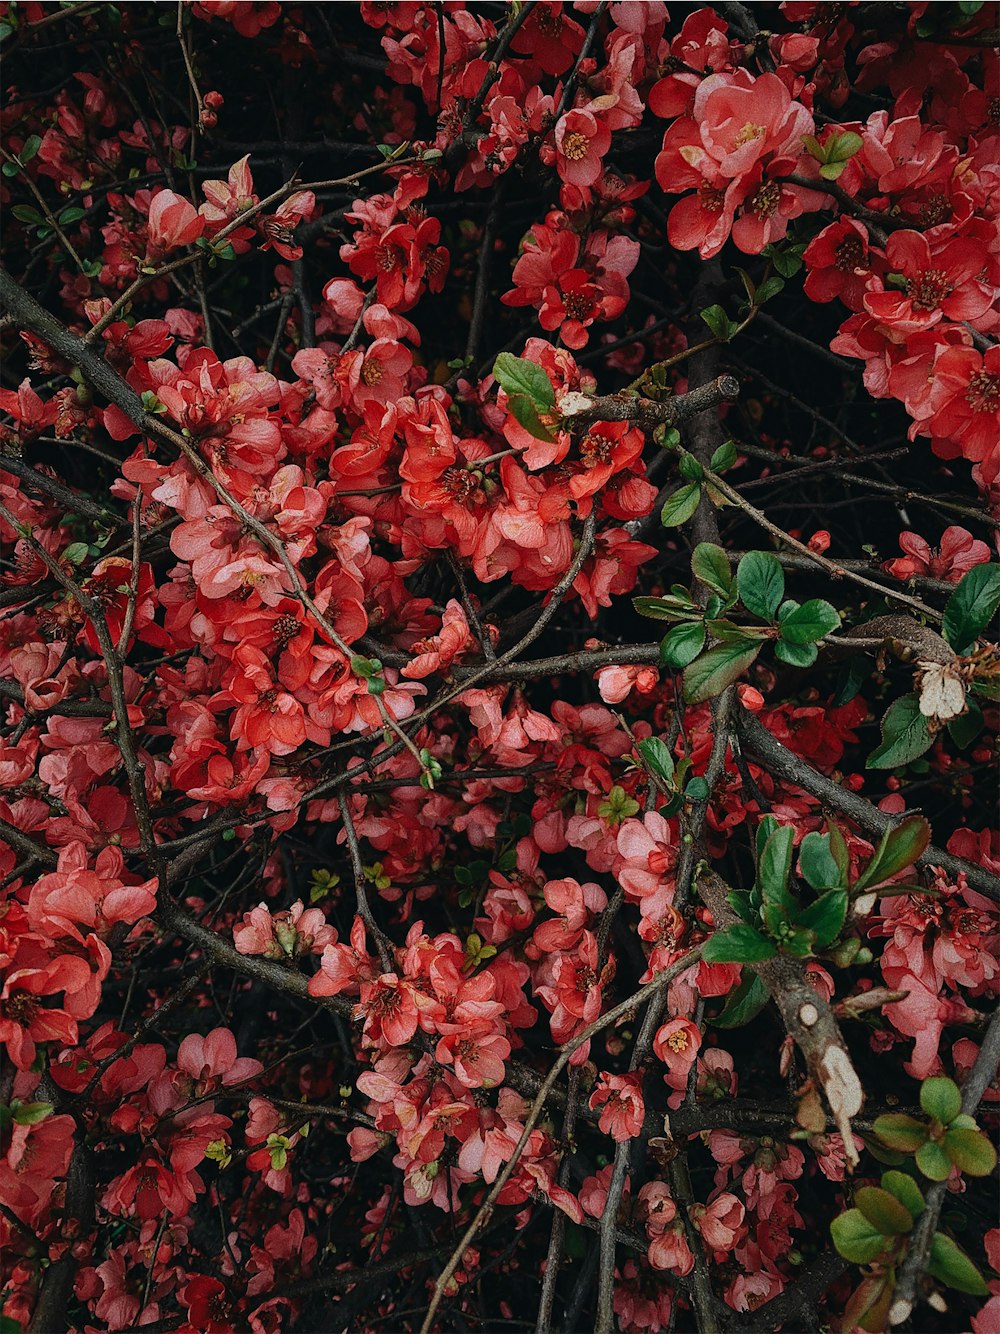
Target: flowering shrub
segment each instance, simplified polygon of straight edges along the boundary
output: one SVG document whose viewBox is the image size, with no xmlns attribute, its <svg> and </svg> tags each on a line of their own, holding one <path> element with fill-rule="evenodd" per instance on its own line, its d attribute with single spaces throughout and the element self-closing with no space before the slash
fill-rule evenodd
<svg viewBox="0 0 1000 1334">
<path fill-rule="evenodd" d="M 1000 1231 L 994 1228 L 1000 846 L 994 833 L 1000 594 L 1000 270 L 995 8 L 979 4 L 669 6 L 659 0 L 313 4 L 225 0 L 100 6 L 4 0 L 0 444 L 0 1227 L 2 1331 L 539 1330 L 946 1330 L 990 1334 L 1000 1318 Z"/>
</svg>

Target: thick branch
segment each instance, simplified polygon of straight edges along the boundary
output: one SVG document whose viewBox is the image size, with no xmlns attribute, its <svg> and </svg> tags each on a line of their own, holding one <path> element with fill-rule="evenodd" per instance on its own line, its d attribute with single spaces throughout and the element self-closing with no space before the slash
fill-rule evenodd
<svg viewBox="0 0 1000 1334">
<path fill-rule="evenodd" d="M 723 403 L 735 401 L 739 394 L 739 383 L 733 375 L 720 375 L 716 379 L 689 392 L 663 401 L 656 401 L 632 395 L 622 394 L 595 397 L 575 411 L 564 411 L 564 418 L 572 426 L 585 426 L 598 421 L 612 422 L 629 421 L 649 432 L 661 425 L 673 426 L 684 422 L 699 414 Z"/>
</svg>

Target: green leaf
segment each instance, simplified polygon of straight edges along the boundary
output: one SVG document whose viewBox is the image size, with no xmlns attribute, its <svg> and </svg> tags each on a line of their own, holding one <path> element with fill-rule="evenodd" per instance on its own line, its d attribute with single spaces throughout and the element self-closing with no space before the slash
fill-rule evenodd
<svg viewBox="0 0 1000 1334">
<path fill-rule="evenodd" d="M 780 660 L 792 666 L 801 668 L 811 666 L 817 659 L 818 651 L 815 645 L 811 643 L 801 645 L 788 642 L 780 638 L 775 644 L 775 656 Z"/>
<path fill-rule="evenodd" d="M 754 972 L 744 976 L 739 985 L 727 998 L 725 1008 L 712 1022 L 716 1028 L 732 1029 L 744 1026 L 753 1020 L 767 1004 L 769 997 L 763 982 Z"/>
<path fill-rule="evenodd" d="M 44 219 L 40 213 L 31 206 L 23 205 L 15 205 L 10 210 L 13 216 L 24 223 L 32 225 L 44 224 Z"/>
<path fill-rule="evenodd" d="M 556 439 L 556 432 L 541 421 L 537 406 L 533 400 L 523 395 L 514 394 L 508 396 L 507 406 L 511 414 L 526 431 L 535 438 L 550 443 Z"/>
<path fill-rule="evenodd" d="M 701 486 L 696 482 L 689 482 L 675 490 L 665 503 L 661 512 L 661 521 L 664 527 L 679 526 L 691 518 L 697 509 L 701 498 Z"/>
<path fill-rule="evenodd" d="M 830 945 L 839 935 L 844 926 L 849 902 L 847 890 L 833 888 L 821 896 L 798 915 L 796 926 L 814 932 L 816 948 L 823 949 Z"/>
<path fill-rule="evenodd" d="M 852 1208 L 832 1221 L 830 1229 L 835 1248 L 844 1259 L 856 1264 L 869 1264 L 888 1247 L 887 1238 L 865 1218 L 859 1209 Z"/>
<path fill-rule="evenodd" d="M 715 304 L 701 312 L 701 318 L 715 337 L 721 341 L 728 342 L 738 326 L 731 320 L 721 305 Z"/>
<path fill-rule="evenodd" d="M 906 1114 L 900 1113 L 881 1114 L 873 1124 L 873 1131 L 880 1141 L 892 1149 L 907 1153 L 915 1153 L 928 1139 L 928 1129 L 925 1124 Z"/>
<path fill-rule="evenodd" d="M 790 825 L 777 827 L 768 839 L 759 857 L 757 871 L 757 882 L 761 890 L 765 906 L 769 899 L 776 905 L 780 903 L 784 907 L 791 907 L 791 901 L 787 896 L 787 887 L 793 856 L 794 828 Z M 770 930 L 776 929 L 768 923 Z"/>
<path fill-rule="evenodd" d="M 685 789 L 685 797 L 691 801 L 703 801 L 707 800 L 711 793 L 711 789 L 706 779 L 701 776 L 694 776 L 688 782 Z"/>
<path fill-rule="evenodd" d="M 760 920 L 758 912 L 751 902 L 749 894 L 744 891 L 730 890 L 726 896 L 727 902 L 732 910 L 746 923 L 756 927 Z"/>
<path fill-rule="evenodd" d="M 86 210 L 77 206 L 73 206 L 65 209 L 60 213 L 58 219 L 61 225 L 67 226 L 81 219 L 86 216 Z"/>
<path fill-rule="evenodd" d="M 42 142 L 41 136 L 33 134 L 26 139 L 24 144 L 17 156 L 22 164 L 26 164 L 35 157 Z"/>
<path fill-rule="evenodd" d="M 920 711 L 916 693 L 898 698 L 888 709 L 882 720 L 882 742 L 869 756 L 866 762 L 866 768 L 899 768 L 925 753 L 931 746 L 933 739 L 928 729 L 928 721 Z"/>
<path fill-rule="evenodd" d="M 700 615 L 686 593 L 683 599 L 673 596 L 654 597 L 648 596 L 640 596 L 633 598 L 633 605 L 638 614 L 654 619 L 668 621 L 685 620 Z"/>
<path fill-rule="evenodd" d="M 912 1230 L 914 1220 L 913 1215 L 894 1195 L 879 1187 L 865 1186 L 855 1191 L 854 1201 L 857 1208 L 869 1222 L 883 1235 L 904 1234 Z"/>
<path fill-rule="evenodd" d="M 685 668 L 683 681 L 685 701 L 692 704 L 702 702 L 719 694 L 729 685 L 738 679 L 757 657 L 760 647 L 757 643 L 748 644 L 744 641 L 735 641 L 715 646 L 693 661 Z"/>
<path fill-rule="evenodd" d="M 937 1182 L 946 1181 L 951 1174 L 952 1168 L 951 1160 L 941 1145 L 934 1141 L 928 1139 L 917 1151 L 915 1156 L 917 1165 L 922 1173 L 931 1180 Z"/>
<path fill-rule="evenodd" d="M 790 644 L 801 645 L 815 643 L 840 626 L 840 616 L 829 602 L 821 599 L 811 599 L 790 613 L 781 623 L 781 638 Z"/>
<path fill-rule="evenodd" d="M 732 573 L 729 559 L 721 547 L 711 543 L 699 543 L 692 552 L 691 567 L 693 575 L 710 588 L 725 598 L 729 595 L 732 584 Z"/>
<path fill-rule="evenodd" d="M 949 1077 L 933 1077 L 923 1080 L 920 1091 L 920 1106 L 926 1114 L 935 1118 L 944 1125 L 950 1124 L 961 1112 L 961 1093 L 957 1084 Z"/>
<path fill-rule="evenodd" d="M 702 957 L 707 962 L 730 962 L 739 963 L 763 961 L 774 957 L 776 950 L 774 943 L 754 928 L 743 923 L 738 923 L 717 932 L 708 940 L 703 948 Z"/>
<path fill-rule="evenodd" d="M 955 746 L 960 750 L 966 749 L 978 735 L 984 724 L 983 712 L 972 696 L 966 695 L 966 712 L 952 720 L 947 726 L 948 733 Z"/>
<path fill-rule="evenodd" d="M 520 394 L 532 400 L 540 410 L 549 410 L 555 406 L 555 396 L 552 384 L 544 369 L 535 362 L 504 352 L 497 355 L 493 372 L 495 378 L 508 395 Z"/>
<path fill-rule="evenodd" d="M 819 890 L 844 887 L 845 881 L 841 868 L 831 849 L 831 839 L 829 834 L 821 834 L 812 830 L 803 838 L 799 851 L 800 872 L 812 888 Z"/>
<path fill-rule="evenodd" d="M 944 636 L 957 653 L 966 653 L 973 647 L 978 636 L 994 617 L 1000 604 L 1000 564 L 983 564 L 974 567 L 966 573 L 946 605 L 942 629 Z"/>
<path fill-rule="evenodd" d="M 783 278 L 773 275 L 759 285 L 754 295 L 752 303 L 755 307 L 759 307 L 782 291 L 785 285 Z"/>
<path fill-rule="evenodd" d="M 920 816 L 912 816 L 885 832 L 873 858 L 854 886 L 855 891 L 880 884 L 902 870 L 916 863 L 929 845 L 931 836 L 931 829 L 927 820 Z"/>
<path fill-rule="evenodd" d="M 732 440 L 727 440 L 714 451 L 709 464 L 710 470 L 716 473 L 723 473 L 733 466 L 738 456 L 736 446 Z"/>
<path fill-rule="evenodd" d="M 891 1170 L 883 1173 L 881 1180 L 882 1187 L 895 1197 L 908 1211 L 915 1218 L 922 1212 L 925 1206 L 924 1198 L 915 1180 L 907 1173 L 899 1171 Z"/>
<path fill-rule="evenodd" d="M 706 637 L 705 623 L 698 621 L 675 626 L 662 640 L 659 655 L 661 664 L 668 667 L 679 669 L 686 667 L 702 650 Z"/>
<path fill-rule="evenodd" d="M 54 1105 L 47 1102 L 15 1102 L 11 1107 L 12 1116 L 15 1124 L 26 1126 L 38 1125 L 54 1112 Z"/>
<path fill-rule="evenodd" d="M 827 160 L 833 162 L 846 162 L 862 148 L 863 142 L 862 137 L 851 131 L 843 131 L 832 136 L 827 146 Z"/>
<path fill-rule="evenodd" d="M 950 1160 L 962 1172 L 970 1176 L 981 1177 L 990 1176 L 997 1164 L 997 1153 L 987 1136 L 977 1129 L 951 1128 L 945 1134 L 943 1140 L 944 1149 Z"/>
<path fill-rule="evenodd" d="M 962 1249 L 947 1236 L 936 1231 L 932 1238 L 927 1269 L 930 1274 L 952 1288 L 971 1295 L 984 1296 L 988 1294 L 987 1285 L 976 1267 Z"/>
<path fill-rule="evenodd" d="M 837 180 L 842 173 L 846 164 L 837 162 L 828 162 L 819 167 L 819 174 L 823 179 L 831 181 Z"/>
<path fill-rule="evenodd" d="M 699 461 L 690 454 L 684 454 L 680 460 L 678 467 L 681 476 L 690 481 L 700 482 L 703 479 L 704 471 Z"/>
<path fill-rule="evenodd" d="M 639 742 L 637 748 L 649 770 L 668 786 L 673 786 L 675 767 L 674 758 L 668 746 L 660 737 L 649 737 Z"/>
<path fill-rule="evenodd" d="M 753 614 L 765 620 L 772 620 L 784 595 L 785 579 L 781 565 L 772 553 L 754 551 L 746 553 L 740 561 L 737 572 L 737 587 L 742 604 Z"/>
</svg>

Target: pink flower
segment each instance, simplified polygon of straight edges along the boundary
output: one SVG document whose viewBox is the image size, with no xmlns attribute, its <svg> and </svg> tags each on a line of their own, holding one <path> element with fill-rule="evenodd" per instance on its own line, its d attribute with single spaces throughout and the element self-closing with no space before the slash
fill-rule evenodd
<svg viewBox="0 0 1000 1334">
<path fill-rule="evenodd" d="M 638 1135 L 642 1128 L 644 1117 L 644 1103 L 642 1095 L 642 1076 L 634 1074 L 618 1075 L 602 1073 L 589 1101 L 590 1110 L 601 1108 L 599 1127 L 603 1133 L 610 1134 L 616 1142 L 622 1142 Z"/>
<path fill-rule="evenodd" d="M 669 1087 L 682 1093 L 686 1088 L 689 1071 L 695 1060 L 702 1041 L 701 1033 L 697 1026 L 687 1019 L 675 1018 L 661 1027 L 654 1038 L 653 1048 L 656 1055 L 667 1067 L 664 1078 Z"/>
<path fill-rule="evenodd" d="M 601 119 L 587 109 L 574 109 L 562 116 L 556 125 L 555 136 L 557 170 L 561 179 L 577 186 L 591 186 L 598 180 L 603 168 L 602 158 L 611 146 L 611 132 Z"/>
<path fill-rule="evenodd" d="M 897 578 L 906 580 L 920 574 L 956 584 L 974 566 L 990 562 L 990 551 L 986 543 L 976 539 L 964 528 L 951 525 L 943 532 L 939 549 L 934 551 L 924 538 L 913 532 L 905 531 L 900 534 L 899 543 L 906 555 L 883 563 L 883 568 Z"/>
<path fill-rule="evenodd" d="M 146 257 L 147 264 L 157 261 L 171 250 L 191 244 L 204 232 L 205 220 L 189 201 L 169 189 L 159 191 L 154 197 L 150 205 L 148 219 L 148 239 Z"/>
</svg>

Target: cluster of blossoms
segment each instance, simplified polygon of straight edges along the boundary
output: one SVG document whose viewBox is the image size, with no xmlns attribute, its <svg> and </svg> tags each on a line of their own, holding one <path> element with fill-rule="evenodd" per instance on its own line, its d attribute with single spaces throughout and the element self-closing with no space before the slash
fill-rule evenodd
<svg viewBox="0 0 1000 1334">
<path fill-rule="evenodd" d="M 12 86 L 3 118 L 3 204 L 13 200 L 9 267 L 47 304 L 4 325 L 25 375 L 0 391 L 0 1045 L 1 1315 L 21 1328 L 41 1315 L 75 1329 L 275 1332 L 315 1318 L 310 1292 L 348 1294 L 319 1324 L 373 1329 L 394 1314 L 347 1291 L 419 1233 L 440 1246 L 489 1196 L 526 1230 L 557 1208 L 583 1234 L 615 1207 L 642 1245 L 616 1265 L 612 1308 L 626 1334 L 670 1328 L 704 1267 L 730 1310 L 749 1312 L 791 1287 L 804 1253 L 846 1200 L 845 1176 L 865 1141 L 801 1114 L 698 1128 L 697 1115 L 795 1080 L 792 1046 L 747 1056 L 726 1029 L 755 982 L 750 962 L 693 957 L 723 923 L 693 889 L 695 852 L 744 876 L 763 815 L 794 831 L 793 861 L 830 816 L 822 798 L 720 733 L 714 702 L 687 696 L 676 664 L 636 639 L 628 594 L 666 602 L 691 560 L 655 524 L 669 456 L 628 408 L 640 384 L 657 406 L 684 392 L 698 345 L 679 313 L 694 259 L 755 265 L 740 329 L 801 265 L 804 298 L 849 310 L 828 348 L 863 362 L 867 395 L 905 407 L 914 456 L 967 461 L 980 496 L 1000 514 L 1000 263 L 993 52 L 919 35 L 931 7 L 914 3 L 884 41 L 859 23 L 861 7 L 785 2 L 766 35 L 744 30 L 706 6 L 675 22 L 662 1 L 539 0 L 496 20 L 463 3 L 361 2 L 342 35 L 329 6 L 197 0 L 179 8 L 176 58 L 195 112 L 138 111 L 133 88 L 105 71 L 71 70 L 53 93 Z M 941 833 L 951 866 L 889 874 L 834 951 L 801 965 L 819 1006 L 857 1020 L 851 1051 L 873 1080 L 891 1053 L 899 1086 L 973 1068 L 999 986 L 1000 901 L 967 879 L 1000 875 L 1000 844 L 982 824 L 974 777 L 990 745 L 939 734 L 920 771 L 960 812 Z M 865 730 L 885 677 L 813 683 L 775 658 L 735 700 L 800 768 L 900 816 L 904 784 L 864 772 Z M 916 532 L 912 508 L 872 588 L 939 590 L 990 564 L 991 546 L 959 524 Z M 281 185 L 268 149 L 239 155 L 246 62 L 326 90 L 304 129 L 281 124 Z M 0 12 L 28 53 L 59 19 L 98 49 L 100 18 L 30 0 Z M 629 1062 L 635 1015 L 604 1016 L 670 969 L 642 1061 Z M 608 1157 L 659 1132 L 666 1116 L 683 1128 L 623 1188 Z M 120 68 L 142 61 L 160 15 L 138 4 L 121 13 Z M 294 160 L 302 134 L 350 160 L 338 179 L 307 182 Z M 448 1300 L 494 1279 L 484 1233 L 448 1275 Z M 723 435 L 682 477 L 698 492 L 685 518 L 739 507 L 703 479 Z M 525 389 L 501 373 L 491 318 L 510 319 Z M 570 1093 L 540 1112 L 532 1103 L 560 1048 Z M 840 836 L 852 876 L 872 860 L 877 840 L 845 825 Z M 701 1162 L 685 1198 L 668 1166 L 678 1147 Z M 586 405 L 617 371 L 633 382 L 599 416 Z M 651 276 L 672 293 L 643 326 Z M 719 645 L 734 630 L 714 585 Z M 456 308 L 469 327 L 464 357 L 452 337 Z M 852 94 L 887 104 L 858 120 Z M 971 1322 L 988 1334 L 1000 1293 Z M 660 744 L 670 773 L 649 764 L 647 742 Z M 519 660 L 548 631 L 541 664 Z M 827 530 L 798 547 L 823 557 Z M 998 1265 L 995 1233 L 977 1264 Z"/>
</svg>

